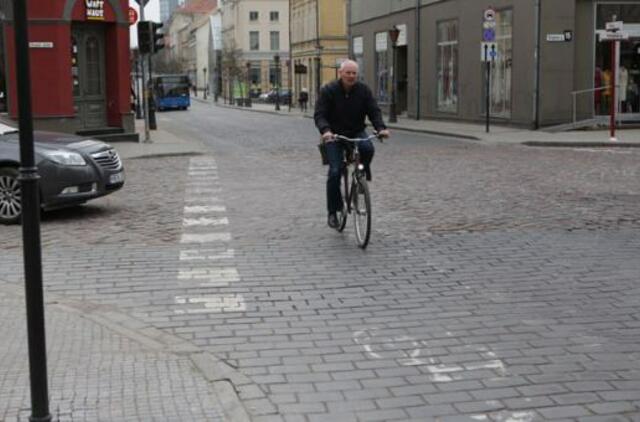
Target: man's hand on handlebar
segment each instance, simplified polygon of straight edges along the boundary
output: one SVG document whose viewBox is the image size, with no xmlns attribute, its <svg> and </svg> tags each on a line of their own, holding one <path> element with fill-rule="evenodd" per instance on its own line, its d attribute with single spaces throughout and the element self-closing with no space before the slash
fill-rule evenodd
<svg viewBox="0 0 640 422">
<path fill-rule="evenodd" d="M 335 139 L 335 134 L 333 134 L 329 129 L 327 132 L 323 133 L 321 137 L 323 142 L 325 143 L 329 142 L 333 142 Z"/>
<path fill-rule="evenodd" d="M 382 139 L 385 139 L 390 137 L 390 132 L 388 129 L 384 129 L 378 132 L 377 131 L 377 136 Z"/>
</svg>

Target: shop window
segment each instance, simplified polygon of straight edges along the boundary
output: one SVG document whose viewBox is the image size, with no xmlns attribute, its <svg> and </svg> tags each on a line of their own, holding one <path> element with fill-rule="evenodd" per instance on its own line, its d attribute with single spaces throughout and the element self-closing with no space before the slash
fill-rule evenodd
<svg viewBox="0 0 640 422">
<path fill-rule="evenodd" d="M 87 70 L 87 77 L 86 94 L 91 95 L 97 95 L 101 94 L 101 84 L 100 61 L 100 56 L 99 43 L 97 37 L 92 36 L 87 39 L 86 46 Z"/>
<path fill-rule="evenodd" d="M 364 81 L 364 66 L 363 41 L 363 37 L 353 37 L 353 49 L 354 59 L 358 65 L 359 69 L 358 78 L 360 81 Z"/>
<path fill-rule="evenodd" d="M 387 32 L 375 33 L 376 46 L 375 53 L 375 73 L 376 77 L 375 86 L 375 94 L 379 102 L 384 103 L 389 102 L 389 68 Z"/>
<path fill-rule="evenodd" d="M 512 29 L 513 13 L 511 9 L 496 11 L 496 30 L 495 40 L 497 47 L 497 57 L 491 61 L 491 78 L 490 82 L 491 104 L 491 114 L 497 117 L 510 118 L 512 109 L 511 99 L 512 81 L 512 61 L 513 56 L 512 37 Z M 483 111 L 485 101 L 483 101 Z"/>
<path fill-rule="evenodd" d="M 640 112 L 640 4 L 615 4 L 597 4 L 596 33 L 601 34 L 606 28 L 606 23 L 614 20 L 624 22 L 624 30 L 630 34 L 629 40 L 619 41 L 619 72 L 617 76 L 617 82 L 618 88 L 617 93 L 618 111 L 623 119 L 628 118 L 630 114 L 633 120 L 637 120 Z M 613 80 L 613 72 L 611 62 L 612 42 L 600 42 L 598 37 L 596 45 L 594 80 L 594 88 L 602 88 L 594 93 L 594 114 L 610 114 L 613 90 L 612 86 Z"/>
<path fill-rule="evenodd" d="M 260 62 L 251 63 L 249 70 L 250 94 L 253 98 L 260 96 L 261 91 L 261 73 Z"/>
<path fill-rule="evenodd" d="M 250 45 L 250 50 L 255 51 L 259 50 L 260 46 L 259 45 L 259 31 L 250 31 L 249 37 Z"/>
<path fill-rule="evenodd" d="M 269 82 L 271 87 L 274 88 L 277 86 L 278 79 L 277 76 L 277 72 L 278 70 L 274 62 L 273 64 L 273 61 L 270 65 L 269 72 Z"/>
<path fill-rule="evenodd" d="M 78 60 L 78 49 L 77 40 L 74 36 L 71 39 L 71 64 L 72 80 L 72 84 L 73 96 L 76 97 L 80 95 L 79 65 Z"/>
<path fill-rule="evenodd" d="M 437 111 L 457 113 L 458 99 L 458 82 L 457 78 L 458 66 L 458 24 L 456 20 L 439 22 L 437 28 Z"/>
</svg>

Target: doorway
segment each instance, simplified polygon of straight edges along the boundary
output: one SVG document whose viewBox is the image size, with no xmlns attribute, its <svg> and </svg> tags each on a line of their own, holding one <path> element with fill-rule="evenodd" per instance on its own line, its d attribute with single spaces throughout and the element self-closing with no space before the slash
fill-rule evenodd
<svg viewBox="0 0 640 422">
<path fill-rule="evenodd" d="M 74 107 L 79 123 L 79 129 L 88 129 L 107 127 L 105 83 L 105 42 L 104 27 L 99 24 L 74 24 L 72 28 L 71 49 Z"/>
<path fill-rule="evenodd" d="M 397 113 L 402 114 L 407 111 L 408 95 L 408 82 L 407 59 L 408 61 L 407 45 L 397 47 L 397 58 L 396 56 L 397 64 Z"/>
</svg>

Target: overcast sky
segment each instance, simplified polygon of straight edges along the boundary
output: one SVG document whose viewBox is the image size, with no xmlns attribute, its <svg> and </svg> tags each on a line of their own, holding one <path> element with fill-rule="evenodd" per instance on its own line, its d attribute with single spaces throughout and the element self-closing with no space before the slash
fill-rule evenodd
<svg viewBox="0 0 640 422">
<path fill-rule="evenodd" d="M 159 0 L 149 0 L 145 8 L 145 19 L 160 22 Z M 136 25 L 132 25 L 130 28 L 130 43 L 131 47 L 137 47 L 137 32 Z M 137 2 L 133 0 L 129 1 L 130 6 L 138 11 L 139 20 L 140 18 L 139 7 Z"/>
</svg>

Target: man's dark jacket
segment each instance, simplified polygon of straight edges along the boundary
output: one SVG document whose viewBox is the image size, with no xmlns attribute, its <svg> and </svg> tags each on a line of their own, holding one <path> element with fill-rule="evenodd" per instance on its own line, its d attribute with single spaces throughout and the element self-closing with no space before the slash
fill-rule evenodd
<svg viewBox="0 0 640 422">
<path fill-rule="evenodd" d="M 322 87 L 319 97 L 316 103 L 314 117 L 315 123 L 321 134 L 328 131 L 348 137 L 357 137 L 365 128 L 365 116 L 369 118 L 376 131 L 386 129 L 380 109 L 370 89 L 364 83 L 356 82 L 349 92 L 344 89 L 339 79 Z"/>
</svg>

